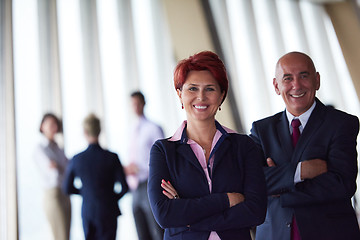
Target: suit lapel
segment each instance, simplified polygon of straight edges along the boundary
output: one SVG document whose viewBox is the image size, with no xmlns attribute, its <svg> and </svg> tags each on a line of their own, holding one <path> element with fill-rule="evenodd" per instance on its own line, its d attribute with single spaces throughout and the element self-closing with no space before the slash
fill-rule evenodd
<svg viewBox="0 0 360 240">
<path fill-rule="evenodd" d="M 326 106 L 323 104 L 317 99 L 316 100 L 316 105 L 313 111 L 310 116 L 308 121 L 300 137 L 295 149 L 294 150 L 292 161 L 298 162 L 300 159 L 301 155 L 312 137 L 320 127 L 324 121 L 324 117 L 326 113 Z"/>
<path fill-rule="evenodd" d="M 283 150 L 289 157 L 290 160 L 293 153 L 293 149 L 292 142 L 290 134 L 289 125 L 286 115 L 286 112 L 284 111 L 276 125 L 276 128 L 279 140 L 283 149 Z"/>
<path fill-rule="evenodd" d="M 187 161 L 188 161 L 195 167 L 203 173 L 203 170 L 199 162 L 191 148 L 189 144 L 184 143 L 180 143 L 178 148 L 176 152 L 184 159 Z"/>
<path fill-rule="evenodd" d="M 217 167 L 221 159 L 223 159 L 223 156 L 229 151 L 230 145 L 230 138 L 228 135 L 224 135 L 221 137 L 225 139 L 221 140 L 223 139 L 219 139 L 219 140 L 218 144 L 220 145 L 221 143 L 221 147 L 218 147 L 216 150 L 215 155 L 213 168 L 212 172 L 214 172 L 216 167 Z"/>
</svg>

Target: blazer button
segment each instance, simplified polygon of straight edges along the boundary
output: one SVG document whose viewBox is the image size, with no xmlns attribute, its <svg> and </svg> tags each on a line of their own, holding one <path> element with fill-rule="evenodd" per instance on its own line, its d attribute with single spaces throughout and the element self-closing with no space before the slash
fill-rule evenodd
<svg viewBox="0 0 360 240">
<path fill-rule="evenodd" d="M 289 229 L 291 227 L 291 223 L 286 223 L 286 225 Z"/>
</svg>

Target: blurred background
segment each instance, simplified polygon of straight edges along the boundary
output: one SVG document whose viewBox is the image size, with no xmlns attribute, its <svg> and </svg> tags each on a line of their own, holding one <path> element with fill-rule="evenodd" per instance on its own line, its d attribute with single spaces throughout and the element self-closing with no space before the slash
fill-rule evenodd
<svg viewBox="0 0 360 240">
<path fill-rule="evenodd" d="M 178 61 L 202 50 L 212 50 L 222 58 L 227 67 L 230 83 L 228 97 L 217 117 L 221 124 L 248 135 L 253 121 L 283 110 L 285 107 L 280 96 L 276 95 L 272 85 L 276 60 L 288 51 L 302 51 L 311 56 L 321 76 L 321 87 L 317 94 L 323 103 L 360 117 L 360 0 L 350 0 L 140 0 L 0 0 L 0 221 L 0 239 L 11 239 L 32 240 L 51 239 L 51 233 L 42 208 L 42 192 L 32 154 L 39 137 L 39 124 L 44 112 L 53 112 L 63 119 L 64 136 L 59 139 L 69 159 L 87 147 L 82 130 L 82 121 L 89 112 L 97 114 L 102 122 L 101 145 L 118 154 L 124 166 L 128 163 L 127 157 L 129 126 L 135 118 L 131 110 L 130 93 L 136 90 L 142 91 L 146 98 L 145 116 L 163 127 L 166 137 L 171 136 L 185 117 L 173 85 L 173 69 Z M 117 239 L 137 239 L 131 209 L 131 194 L 127 194 L 120 202 L 123 215 L 119 217 Z M 81 197 L 73 196 L 71 239 L 83 239 L 83 234 L 80 211 Z M 360 208 L 354 198 L 354 204 L 359 214 Z M 356 195 L 360 202 L 360 190 Z"/>
</svg>

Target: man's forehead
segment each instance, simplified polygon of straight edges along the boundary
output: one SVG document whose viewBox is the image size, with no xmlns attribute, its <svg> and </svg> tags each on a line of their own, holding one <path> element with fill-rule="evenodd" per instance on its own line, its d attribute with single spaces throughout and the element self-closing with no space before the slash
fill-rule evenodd
<svg viewBox="0 0 360 240">
<path fill-rule="evenodd" d="M 309 62 L 303 61 L 296 61 L 292 62 L 279 62 L 279 63 L 276 68 L 276 74 L 299 74 L 304 72 L 308 72 L 309 73 L 313 68 Z"/>
</svg>

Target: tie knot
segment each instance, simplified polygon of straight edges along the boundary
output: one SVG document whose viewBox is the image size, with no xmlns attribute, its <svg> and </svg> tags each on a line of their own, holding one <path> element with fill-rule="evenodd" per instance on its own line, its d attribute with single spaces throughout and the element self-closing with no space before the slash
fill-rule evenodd
<svg viewBox="0 0 360 240">
<path fill-rule="evenodd" d="M 291 126 L 294 128 L 298 128 L 301 124 L 300 120 L 298 119 L 293 119 L 291 123 Z"/>
</svg>

